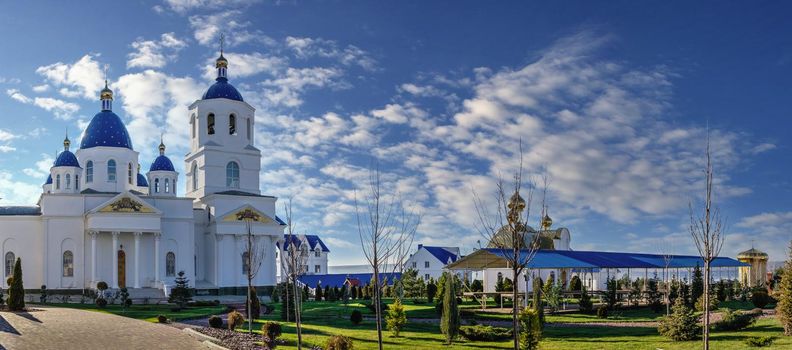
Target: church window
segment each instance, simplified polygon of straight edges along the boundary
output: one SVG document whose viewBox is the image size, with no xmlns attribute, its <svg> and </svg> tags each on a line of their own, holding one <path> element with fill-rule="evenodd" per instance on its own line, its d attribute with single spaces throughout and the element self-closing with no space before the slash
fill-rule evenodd
<svg viewBox="0 0 792 350">
<path fill-rule="evenodd" d="M 430 263 L 429 261 L 425 261 L 425 268 L 429 268 L 430 267 Z"/>
<path fill-rule="evenodd" d="M 132 164 L 130 163 L 128 163 L 128 182 L 130 185 L 133 184 L 133 179 Z"/>
<path fill-rule="evenodd" d="M 318 274 L 321 273 L 321 265 L 315 265 L 314 273 Z"/>
<path fill-rule="evenodd" d="M 154 192 L 159 194 L 160 190 L 159 178 L 156 178 L 154 182 Z"/>
<path fill-rule="evenodd" d="M 5 256 L 5 276 L 12 276 L 13 266 L 15 263 L 15 256 L 13 252 L 7 252 Z"/>
<path fill-rule="evenodd" d="M 246 121 L 246 126 L 247 140 L 251 140 L 251 132 L 252 134 L 251 127 L 251 122 L 250 118 L 247 118 Z"/>
<path fill-rule="evenodd" d="M 80 189 L 80 183 L 79 174 L 76 174 L 75 177 L 75 189 L 79 191 Z"/>
<path fill-rule="evenodd" d="M 74 270 L 73 257 L 73 253 L 68 250 L 63 253 L 63 277 L 73 277 Z"/>
<path fill-rule="evenodd" d="M 318 247 L 315 251 L 315 257 L 321 257 L 321 251 Z"/>
<path fill-rule="evenodd" d="M 107 168 L 108 178 L 108 182 L 115 182 L 117 173 L 116 172 L 116 164 L 115 160 L 110 160 L 108 161 Z"/>
<path fill-rule="evenodd" d="M 59 190 L 61 186 L 61 175 L 59 174 L 57 175 L 56 176 L 56 189 L 58 189 Z"/>
<path fill-rule="evenodd" d="M 242 254 L 242 273 L 246 275 L 248 274 L 249 270 L 249 254 L 247 251 Z"/>
<path fill-rule="evenodd" d="M 430 274 L 425 274 L 424 277 L 424 279 L 428 281 L 430 278 Z"/>
<path fill-rule="evenodd" d="M 175 254 L 172 252 L 168 252 L 166 255 L 166 275 L 167 277 L 171 277 L 175 276 L 175 269 L 176 271 L 175 264 L 176 260 L 175 259 Z"/>
<path fill-rule="evenodd" d="M 71 178 L 70 174 L 66 174 L 65 177 L 65 187 L 66 189 L 70 189 L 71 187 Z"/>
<path fill-rule="evenodd" d="M 213 114 L 209 114 L 207 118 L 208 128 L 208 134 L 211 135 L 215 134 L 215 115 Z"/>
<path fill-rule="evenodd" d="M 417 268 L 417 262 L 415 261 L 414 260 L 411 264 L 411 266 L 413 269 Z"/>
<path fill-rule="evenodd" d="M 93 161 L 88 161 L 86 167 L 86 181 L 87 183 L 91 183 L 93 180 L 93 174 L 94 166 Z"/>
<path fill-rule="evenodd" d="M 193 162 L 192 169 L 191 174 L 192 172 L 192 190 L 197 190 L 198 186 L 198 182 L 197 163 L 195 162 Z"/>
<path fill-rule="evenodd" d="M 166 178 L 164 182 L 164 191 L 165 193 L 169 193 L 170 189 L 170 183 L 168 178 Z"/>
<path fill-rule="evenodd" d="M 232 113 L 229 117 L 229 135 L 236 135 L 236 116 L 233 114 Z"/>
<path fill-rule="evenodd" d="M 239 177 L 239 166 L 236 162 L 232 161 L 227 164 L 226 171 L 226 176 L 227 180 L 226 183 L 227 187 L 236 188 L 240 188 Z"/>
</svg>

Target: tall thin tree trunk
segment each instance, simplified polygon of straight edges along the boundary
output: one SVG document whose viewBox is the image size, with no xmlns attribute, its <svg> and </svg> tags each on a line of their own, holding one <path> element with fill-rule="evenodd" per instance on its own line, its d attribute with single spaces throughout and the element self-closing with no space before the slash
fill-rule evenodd
<svg viewBox="0 0 792 350">
<path fill-rule="evenodd" d="M 378 346 L 379 350 L 383 350 L 382 327 L 381 320 L 382 316 L 381 311 L 381 305 L 379 297 L 379 266 L 378 262 L 375 262 L 374 267 L 374 274 L 373 279 L 375 283 L 373 285 L 373 289 L 374 294 L 373 299 L 375 303 L 375 311 L 376 321 L 378 340 Z M 374 248 L 376 257 L 376 245 Z"/>
<path fill-rule="evenodd" d="M 709 292 L 710 286 L 710 259 L 705 260 L 704 283 L 704 325 L 703 330 L 704 346 L 704 350 L 709 350 L 709 341 L 710 307 L 709 300 L 710 296 Z"/>
<path fill-rule="evenodd" d="M 513 342 L 514 350 L 519 350 L 519 335 L 518 312 L 518 305 L 517 301 L 518 293 L 518 268 L 515 264 L 512 268 L 513 276 L 512 291 L 513 303 L 512 310 L 513 336 Z M 527 289 L 527 282 L 526 287 Z"/>
</svg>

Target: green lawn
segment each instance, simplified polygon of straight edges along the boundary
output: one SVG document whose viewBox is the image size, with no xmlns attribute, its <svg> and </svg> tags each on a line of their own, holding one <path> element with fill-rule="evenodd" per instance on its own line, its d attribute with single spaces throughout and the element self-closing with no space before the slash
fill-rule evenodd
<svg viewBox="0 0 792 350">
<path fill-rule="evenodd" d="M 179 320 L 199 318 L 222 313 L 226 310 L 226 306 L 189 307 L 177 312 L 172 311 L 173 305 L 132 305 L 129 309 L 125 310 L 119 305 L 108 305 L 104 308 L 98 308 L 95 304 L 59 303 L 49 303 L 45 306 L 62 307 L 80 309 L 89 311 L 102 312 L 153 322 L 157 322 L 157 315 L 163 315 L 172 320 Z"/>
</svg>

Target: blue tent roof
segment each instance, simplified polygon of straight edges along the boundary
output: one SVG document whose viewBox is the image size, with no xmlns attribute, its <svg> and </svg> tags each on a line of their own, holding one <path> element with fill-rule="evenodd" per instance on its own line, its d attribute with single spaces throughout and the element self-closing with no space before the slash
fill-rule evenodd
<svg viewBox="0 0 792 350">
<path fill-rule="evenodd" d="M 203 100 L 210 99 L 221 98 L 225 98 L 238 101 L 244 101 L 241 95 L 235 87 L 228 82 L 227 78 L 217 78 L 215 83 L 209 87 L 202 97 Z"/>
<path fill-rule="evenodd" d="M 322 286 L 341 287 L 347 279 L 358 279 L 362 285 L 368 284 L 373 278 L 373 273 L 354 273 L 352 274 L 332 274 L 310 275 L 306 275 L 298 277 L 298 281 L 306 285 L 310 288 L 315 288 L 320 282 Z M 396 279 L 401 279 L 401 273 L 380 273 L 380 279 L 387 279 L 389 286 Z"/>
<path fill-rule="evenodd" d="M 457 255 L 449 251 L 442 247 L 430 246 L 419 245 L 419 248 L 422 248 L 426 250 L 436 258 L 444 264 L 448 264 L 449 262 L 453 262 L 457 260 Z"/>
<path fill-rule="evenodd" d="M 132 143 L 125 126 L 119 117 L 111 111 L 101 111 L 94 116 L 85 131 L 82 139 L 80 148 L 84 149 L 103 146 L 106 147 L 118 147 L 132 149 Z"/>
<path fill-rule="evenodd" d="M 53 182 L 52 175 L 50 174 L 47 179 L 45 183 L 45 185 L 51 185 Z"/>
<path fill-rule="evenodd" d="M 527 266 L 531 269 L 554 268 L 591 268 L 595 269 L 604 268 L 662 268 L 666 266 L 664 256 L 655 254 L 611 252 L 591 251 L 574 251 L 538 250 Z M 691 268 L 697 266 L 703 266 L 703 261 L 699 256 L 679 255 L 670 255 L 669 268 Z M 736 267 L 749 265 L 727 257 L 719 257 L 712 261 L 712 267 Z M 510 249 L 487 248 L 480 250 L 501 258 L 510 257 L 512 253 Z M 455 262 L 455 267 L 473 267 L 466 264 L 465 260 L 473 255 L 472 254 Z M 520 252 L 520 260 L 529 259 L 528 250 L 524 250 Z"/>
<path fill-rule="evenodd" d="M 77 157 L 69 150 L 65 150 L 59 154 L 54 164 L 54 167 L 80 167 Z"/>
<path fill-rule="evenodd" d="M 175 171 L 173 165 L 171 161 L 168 157 L 164 155 L 160 155 L 155 159 L 150 168 L 149 171 Z"/>
<path fill-rule="evenodd" d="M 146 177 L 141 174 L 138 173 L 136 182 L 137 186 L 146 187 L 150 186 L 149 185 L 147 181 Z"/>
<path fill-rule="evenodd" d="M 309 249 L 312 250 L 316 249 L 317 245 L 321 248 L 323 252 L 328 252 L 330 251 L 320 238 L 316 235 L 305 235 L 306 239 L 309 244 Z M 288 245 L 295 244 L 298 249 L 302 243 L 301 239 L 302 235 L 292 235 L 284 234 L 284 248 L 288 248 Z M 276 216 L 276 219 L 279 223 L 284 224 L 281 219 Z"/>
</svg>

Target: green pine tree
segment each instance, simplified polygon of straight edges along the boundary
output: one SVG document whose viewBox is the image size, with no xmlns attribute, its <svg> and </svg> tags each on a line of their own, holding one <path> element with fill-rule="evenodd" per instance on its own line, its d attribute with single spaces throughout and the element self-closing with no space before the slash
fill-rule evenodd
<svg viewBox="0 0 792 350">
<path fill-rule="evenodd" d="M 536 309 L 526 308 L 520 312 L 519 317 L 520 326 L 519 345 L 521 350 L 534 350 L 539 348 L 539 342 L 541 338 L 542 328 L 538 313 Z"/>
<path fill-rule="evenodd" d="M 448 277 L 445 282 L 444 290 L 443 309 L 443 313 L 441 319 L 441 331 L 445 336 L 447 344 L 451 344 L 458 334 L 461 321 L 460 319 L 460 315 L 456 299 L 456 294 L 454 278 Z"/>
<path fill-rule="evenodd" d="M 426 287 L 426 294 L 428 302 L 431 303 L 433 302 L 437 292 L 437 286 L 432 278 L 430 280 Z"/>
<path fill-rule="evenodd" d="M 388 309 L 386 316 L 386 323 L 387 327 L 392 333 L 394 337 L 398 337 L 401 330 L 407 323 L 406 313 L 400 299 L 396 298 L 394 302 Z"/>
<path fill-rule="evenodd" d="M 703 275 L 700 266 L 697 264 L 694 270 L 693 277 L 690 288 L 690 299 L 688 302 L 688 306 L 694 306 L 695 302 L 699 300 L 702 296 L 704 292 L 704 286 Z"/>
<path fill-rule="evenodd" d="M 323 299 L 323 291 L 320 283 L 317 283 L 315 290 L 315 301 L 322 301 Z"/>
<path fill-rule="evenodd" d="M 792 336 L 792 242 L 790 242 L 789 259 L 785 262 L 781 279 L 776 290 L 778 296 L 778 300 L 776 308 L 776 312 L 779 320 L 784 328 L 784 334 L 788 336 Z"/>
<path fill-rule="evenodd" d="M 8 309 L 12 311 L 21 311 L 25 309 L 24 297 L 25 293 L 23 285 L 21 258 L 17 258 L 14 267 L 11 282 L 8 291 L 9 295 L 8 300 Z"/>
<path fill-rule="evenodd" d="M 188 301 L 192 300 L 191 295 L 191 291 L 189 288 L 189 281 L 185 276 L 185 271 L 180 271 L 177 275 L 174 288 L 171 291 L 168 302 L 177 304 L 180 308 L 184 308 Z"/>
</svg>

